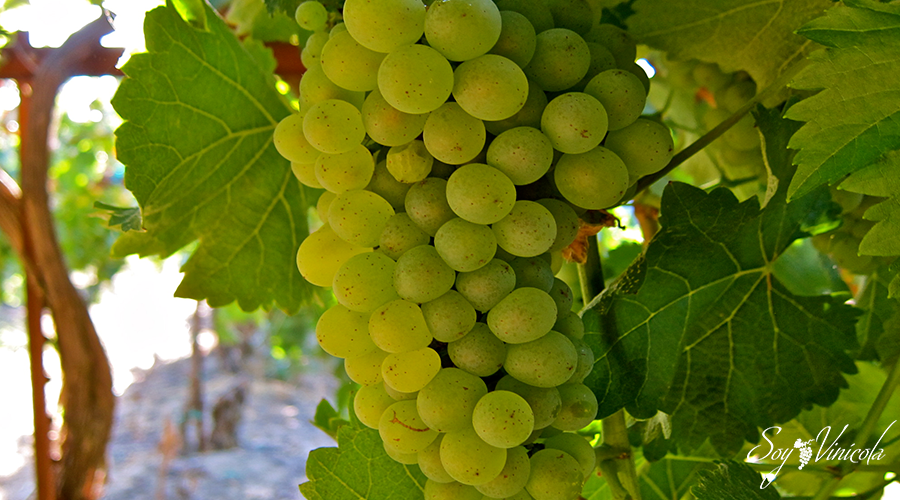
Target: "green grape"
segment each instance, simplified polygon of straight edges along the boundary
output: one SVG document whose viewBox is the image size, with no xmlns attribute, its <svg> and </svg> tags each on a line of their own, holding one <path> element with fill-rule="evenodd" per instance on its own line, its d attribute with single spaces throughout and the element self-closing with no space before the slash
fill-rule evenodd
<svg viewBox="0 0 900 500">
<path fill-rule="evenodd" d="M 463 429 L 471 426 L 474 411 L 479 400 L 488 393 L 487 385 L 477 376 L 458 368 L 442 368 L 419 393 L 417 399 L 417 409 L 421 418 L 430 428 L 443 433 Z"/>
<path fill-rule="evenodd" d="M 534 53 L 536 45 L 536 32 L 534 27 L 524 15 L 510 10 L 504 10 L 499 12 L 502 20 L 500 36 L 495 45 L 490 49 L 489 53 L 505 57 L 512 61 L 520 67 L 525 67 L 531 59 Z"/>
<path fill-rule="evenodd" d="M 361 44 L 372 51 L 387 53 L 401 46 L 414 43 L 423 35 L 426 11 L 422 0 L 345 0 L 342 13 L 347 30 Z"/>
<path fill-rule="evenodd" d="M 381 373 L 381 369 L 384 359 L 389 353 L 378 349 L 376 351 L 357 357 L 344 359 L 344 365 L 345 371 L 350 379 L 355 382 L 362 385 L 372 385 L 381 383 L 383 379 Z"/>
<path fill-rule="evenodd" d="M 387 408 L 396 402 L 385 390 L 383 383 L 370 385 L 361 387 L 356 393 L 353 401 L 354 413 L 365 426 L 378 430 L 381 417 Z"/>
<path fill-rule="evenodd" d="M 577 235 L 581 225 L 578 216 L 570 205 L 560 200 L 549 198 L 545 198 L 537 201 L 541 205 L 548 209 L 555 219 L 557 227 L 557 236 L 549 250 L 553 252 L 560 250 L 569 246 L 574 240 Z"/>
<path fill-rule="evenodd" d="M 749 79 L 734 82 L 716 95 L 717 105 L 729 112 L 734 113 L 756 95 L 756 85 L 754 81 Z"/>
<path fill-rule="evenodd" d="M 605 147 L 617 155 L 625 164 L 630 176 L 637 178 L 655 173 L 663 169 L 672 157 L 674 153 L 674 142 L 670 131 L 666 126 L 652 120 L 642 118 L 621 129 L 610 132 L 605 142 Z"/>
<path fill-rule="evenodd" d="M 607 112 L 609 131 L 615 131 L 621 129 L 631 124 L 640 117 L 646 103 L 646 94 L 640 80 L 633 74 L 627 71 L 619 69 L 609 69 L 594 76 L 585 87 L 584 92 L 596 98 Z"/>
<path fill-rule="evenodd" d="M 508 498 L 518 494 L 523 491 L 528 479 L 530 475 L 530 462 L 527 450 L 522 446 L 508 448 L 506 462 L 502 471 L 496 478 L 488 482 L 474 487 L 488 498 Z"/>
<path fill-rule="evenodd" d="M 540 33 L 549 29 L 554 28 L 554 20 L 551 11 L 545 2 L 536 2 L 533 0 L 496 0 L 495 2 L 498 8 L 502 11 L 513 11 L 519 13 L 528 19 L 533 26 L 536 33 Z"/>
<path fill-rule="evenodd" d="M 468 114 L 481 120 L 504 120 L 516 114 L 525 104 L 528 94 L 528 81 L 524 73 L 516 63 L 505 57 L 494 54 L 486 54 L 462 63 L 454 70 L 454 86 L 452 94 L 457 104 Z"/>
<path fill-rule="evenodd" d="M 347 152 L 361 143 L 365 135 L 365 130 L 359 110 L 351 104 L 345 101 L 336 99 L 330 99 L 314 104 L 305 115 L 303 125 L 304 135 L 311 145 L 323 153 L 335 154 Z"/>
<path fill-rule="evenodd" d="M 405 113 L 396 109 L 385 100 L 380 91 L 376 88 L 368 94 L 362 108 L 362 116 L 366 131 L 370 138 L 380 144 L 387 146 L 399 146 L 410 142 L 422 133 L 428 114 L 415 114 Z"/>
<path fill-rule="evenodd" d="M 564 432 L 555 436 L 545 439 L 544 444 L 545 448 L 560 450 L 568 454 L 577 460 L 581 467 L 585 478 L 589 477 L 593 472 L 596 466 L 596 453 L 594 449 L 586 438 L 578 434 L 568 432 Z"/>
<path fill-rule="evenodd" d="M 419 140 L 413 140 L 406 144 L 398 146 L 391 147 L 387 154 L 387 169 L 398 182 L 411 184 L 426 179 L 431 170 L 434 160 L 433 156 L 428 152 L 423 141 Z"/>
<path fill-rule="evenodd" d="M 405 200 L 411 186 L 408 184 L 401 183 L 394 178 L 387 169 L 386 160 L 383 160 L 376 163 L 371 181 L 368 184 L 365 189 L 381 196 L 389 202 L 396 212 L 401 212 L 405 210 Z"/>
<path fill-rule="evenodd" d="M 585 36 L 586 41 L 597 43 L 607 48 L 613 54 L 617 66 L 624 69 L 628 64 L 633 64 L 636 58 L 636 43 L 632 37 L 624 30 L 612 24 L 601 24 L 593 27 Z"/>
<path fill-rule="evenodd" d="M 340 22 L 335 24 L 328 34 L 329 38 L 348 31 L 345 22 Z"/>
<path fill-rule="evenodd" d="M 369 314 L 352 311 L 343 306 L 336 304 L 324 312 L 318 320 L 315 331 L 319 346 L 327 353 L 339 358 L 353 358 L 374 352 L 378 349 L 369 336 L 368 326 L 369 320 Z"/>
<path fill-rule="evenodd" d="M 590 51 L 583 38 L 573 31 L 562 28 L 554 28 L 537 33 L 535 53 L 529 63 L 524 69 L 525 74 L 539 85 L 543 90 L 551 92 L 561 91 L 578 83 L 586 74 L 590 65 L 591 57 Z"/>
<path fill-rule="evenodd" d="M 552 298 L 544 291 L 534 288 L 516 288 L 489 311 L 487 317 L 487 323 L 493 333 L 501 340 L 509 344 L 521 344 L 533 341 L 542 337 L 551 331 L 557 315 L 556 306 Z"/>
<path fill-rule="evenodd" d="M 311 187 L 317 189 L 323 189 L 322 185 L 319 182 L 315 175 L 315 162 L 311 163 L 303 163 L 291 162 L 291 166 L 292 172 L 299 182 L 305 186 Z"/>
<path fill-rule="evenodd" d="M 733 75 L 722 72 L 715 63 L 699 62 L 693 67 L 692 75 L 698 86 L 705 88 L 711 92 L 716 92 L 730 84 Z"/>
<path fill-rule="evenodd" d="M 529 184 L 538 180 L 549 171 L 553 160 L 553 147 L 549 139 L 538 129 L 531 127 L 517 127 L 505 131 L 494 138 L 487 150 L 487 164 L 506 174 L 514 184 L 519 185 Z"/>
<path fill-rule="evenodd" d="M 553 424 L 554 427 L 564 431 L 575 431 L 583 428 L 592 422 L 597 415 L 598 407 L 598 402 L 593 392 L 586 385 L 579 383 L 568 383 L 558 386 L 561 400 L 561 410 Z"/>
<path fill-rule="evenodd" d="M 577 353 L 571 341 L 561 333 L 555 331 L 551 331 L 545 335 L 533 341 L 508 346 L 506 359 L 504 367 L 508 373 L 520 381 L 538 387 L 554 387 L 565 383 L 570 377 L 577 363 Z"/>
<path fill-rule="evenodd" d="M 463 338 L 447 344 L 448 353 L 455 366 L 472 374 L 481 377 L 487 377 L 497 372 L 503 364 L 507 356 L 507 346 L 491 332 L 489 327 L 484 323 L 477 323 Z"/>
<path fill-rule="evenodd" d="M 448 204 L 456 215 L 464 219 L 477 224 L 492 224 L 499 221 L 508 215 L 515 205 L 516 193 L 515 186 L 507 176 L 495 168 L 482 163 L 471 163 L 458 168 L 447 181 L 446 194 Z"/>
<path fill-rule="evenodd" d="M 426 113 L 439 108 L 451 94 L 453 86 L 453 71 L 451 65 L 437 50 L 424 45 L 414 44 L 400 47 L 388 54 L 382 62 L 378 72 L 378 87 L 386 101 L 395 108 L 403 112 L 414 114 Z"/>
<path fill-rule="evenodd" d="M 418 393 L 414 392 L 410 393 L 398 391 L 393 388 L 388 384 L 384 384 L 385 391 L 396 401 L 406 401 L 410 400 L 415 401 Z M 382 365 L 383 368 L 383 362 Z"/>
<path fill-rule="evenodd" d="M 427 326 L 422 312 L 417 304 L 401 299 L 389 302 L 377 308 L 367 320 L 367 333 L 371 335 L 371 339 L 377 347 L 389 353 L 402 353 L 417 350 L 428 346 L 431 342 L 432 336 Z"/>
<path fill-rule="evenodd" d="M 393 283 L 397 293 L 403 298 L 418 303 L 428 302 L 436 299 L 451 289 L 455 280 L 455 272 L 443 260 L 434 248 L 429 245 L 421 245 L 407 251 L 398 259 L 393 276 Z"/>
<path fill-rule="evenodd" d="M 300 92 L 301 100 L 304 104 L 311 106 L 323 101 L 335 99 L 346 101 L 350 103 L 357 108 L 361 108 L 366 94 L 362 92 L 351 91 L 340 87 L 331 81 L 324 72 L 320 63 L 307 68 L 301 79 L 299 88 Z"/>
<path fill-rule="evenodd" d="M 604 46 L 594 42 L 586 41 L 591 55 L 591 61 L 587 72 L 583 78 L 571 90 L 587 91 L 584 90 L 590 81 L 599 74 L 605 71 L 615 69 L 616 65 L 615 59 L 612 53 Z"/>
<path fill-rule="evenodd" d="M 532 455 L 530 460 L 531 473 L 525 488 L 535 500 L 572 500 L 577 498 L 581 492 L 584 479 L 581 466 L 577 460 L 567 453 L 560 450 L 545 448 Z"/>
<path fill-rule="evenodd" d="M 471 161 L 480 153 L 485 143 L 486 134 L 483 122 L 467 113 L 455 102 L 447 102 L 432 112 L 426 120 L 423 131 L 423 138 L 425 146 L 434 158 L 445 163 L 457 165 Z"/>
<path fill-rule="evenodd" d="M 469 272 L 481 268 L 493 259 L 497 246 L 496 239 L 493 232 L 489 226 L 473 223 L 460 218 L 455 218 L 443 224 L 434 236 L 434 246 L 441 258 L 453 269 L 460 272 Z"/>
<path fill-rule="evenodd" d="M 379 244 L 380 236 L 388 221 L 394 214 L 394 210 L 386 200 L 373 192 L 359 189 L 343 192 L 338 194 L 329 207 L 329 223 L 335 233 L 346 241 L 355 245 L 366 247 L 374 247 Z"/>
<path fill-rule="evenodd" d="M 432 482 L 441 483 L 455 483 L 452 477 L 445 470 L 440 460 L 440 447 L 444 434 L 439 434 L 437 438 L 427 447 L 417 454 L 417 464 L 422 473 Z M 417 402 L 417 411 L 418 409 L 418 400 Z"/>
<path fill-rule="evenodd" d="M 477 314 L 472 304 L 456 290 L 450 290 L 439 298 L 422 304 L 421 308 L 427 325 L 435 339 L 441 342 L 451 342 L 459 339 L 466 335 L 474 326 Z"/>
<path fill-rule="evenodd" d="M 495 258 L 483 267 L 471 272 L 459 273 L 456 278 L 456 289 L 478 311 L 484 312 L 492 308 L 505 297 L 515 288 L 516 276 L 511 266 L 505 261 Z"/>
<path fill-rule="evenodd" d="M 340 193 L 350 190 L 357 190 L 365 188 L 371 180 L 375 166 L 373 158 L 369 150 L 360 144 L 347 152 L 338 154 L 321 154 L 315 164 L 315 172 L 316 178 L 322 187 L 333 193 Z"/>
<path fill-rule="evenodd" d="M 351 91 L 369 91 L 377 88 L 377 75 L 379 67 L 386 54 L 373 51 L 360 44 L 347 32 L 342 32 L 331 37 L 322 49 L 320 62 L 322 69 L 328 78 L 338 86 Z"/>
<path fill-rule="evenodd" d="M 735 149 L 744 151 L 760 148 L 760 139 L 758 130 L 753 116 L 748 114 L 743 117 L 729 129 L 723 133 L 722 139 L 726 144 Z"/>
<path fill-rule="evenodd" d="M 372 312 L 380 306 L 392 300 L 399 298 L 392 285 L 393 272 L 396 265 L 394 261 L 381 253 L 372 252 L 351 256 L 340 268 L 334 276 L 333 285 L 333 291 L 336 298 L 339 303 L 352 310 L 360 312 Z"/>
<path fill-rule="evenodd" d="M 502 20 L 497 6 L 490 0 L 443 0 L 432 4 L 428 9 L 425 18 L 425 36 L 428 43 L 448 59 L 454 61 L 467 61 L 487 53 L 496 43 L 500 36 Z"/>
<path fill-rule="evenodd" d="M 392 448 L 385 446 L 385 451 L 390 458 L 397 462 L 401 464 L 408 465 L 415 465 L 417 462 L 417 453 L 403 453 L 396 450 Z"/>
<path fill-rule="evenodd" d="M 278 152 L 285 158 L 292 162 L 305 164 L 314 163 L 321 153 L 308 142 L 303 134 L 303 124 L 304 116 L 299 114 L 290 114 L 279 122 L 273 133 L 273 142 Z"/>
<path fill-rule="evenodd" d="M 410 219 L 408 213 L 402 212 L 396 214 L 389 219 L 379 238 L 379 250 L 392 259 L 396 260 L 408 250 L 417 246 L 429 244 L 431 238 Z"/>
<path fill-rule="evenodd" d="M 316 212 L 320 220 L 326 223 L 327 219 L 328 210 L 332 201 L 334 200 L 336 196 L 334 193 L 327 191 L 323 191 L 320 195 L 317 201 L 316 208 Z"/>
<path fill-rule="evenodd" d="M 541 119 L 541 129 L 555 149 L 561 152 L 571 154 L 578 154 L 587 152 L 598 146 L 608 131 L 608 117 L 603 105 L 594 97 L 586 93 L 570 92 L 559 96 L 550 101 L 545 109 Z"/>
<path fill-rule="evenodd" d="M 589 2 L 585 0 L 548 0 L 548 6 L 551 11 L 556 27 L 569 29 L 576 32 L 582 36 L 589 32 L 593 24 L 595 15 L 593 10 Z"/>
<path fill-rule="evenodd" d="M 484 125 L 487 131 L 496 136 L 507 130 L 522 126 L 526 126 L 534 128 L 540 127 L 540 122 L 543 111 L 548 102 L 545 92 L 536 84 L 529 79 L 528 93 L 525 103 L 517 113 L 507 119 L 496 121 L 485 121 Z"/>
<path fill-rule="evenodd" d="M 378 430 L 386 449 L 392 449 L 401 453 L 417 453 L 427 447 L 439 434 L 435 431 L 427 428 L 417 413 L 415 400 L 402 400 L 394 403 L 388 407 L 380 418 Z"/>
<path fill-rule="evenodd" d="M 582 319 L 578 314 L 573 311 L 567 311 L 562 314 L 554 325 L 553 330 L 562 333 L 571 339 L 581 339 L 584 335 L 584 324 Z"/>
<path fill-rule="evenodd" d="M 515 257 L 508 261 L 515 274 L 517 289 L 527 287 L 537 289 L 549 293 L 554 283 L 555 278 L 549 262 L 542 256 L 536 256 L 532 257 Z"/>
<path fill-rule="evenodd" d="M 552 285 L 549 294 L 556 304 L 557 308 L 557 321 L 568 314 L 572 309 L 574 301 L 574 294 L 570 286 L 564 281 L 554 276 Z"/>
<path fill-rule="evenodd" d="M 321 287 L 330 287 L 339 268 L 353 256 L 371 251 L 371 249 L 354 245 L 345 241 L 333 231 L 330 226 L 324 225 L 304 239 L 299 248 L 296 259 L 299 272 L 308 282 Z"/>
<path fill-rule="evenodd" d="M 878 263 L 873 256 L 859 254 L 859 240 L 848 234 L 837 234 L 832 239 L 830 251 L 830 256 L 838 266 L 855 274 L 867 274 L 874 270 Z"/>
<path fill-rule="evenodd" d="M 572 204 L 588 209 L 600 209 L 612 207 L 622 198 L 629 186 L 629 176 L 627 167 L 617 155 L 605 147 L 599 146 L 583 154 L 564 154 L 557 163 L 554 173 L 554 179 L 561 194 Z"/>
<path fill-rule="evenodd" d="M 457 482 L 441 483 L 430 479 L 426 481 L 424 489 L 424 500 L 482 500 L 483 496 L 475 487 Z"/>
<path fill-rule="evenodd" d="M 632 62 L 632 63 L 622 68 L 636 76 L 641 82 L 643 86 L 645 94 L 649 94 L 650 88 L 650 80 L 648 75 L 645 69 L 636 62 Z"/>
<path fill-rule="evenodd" d="M 502 448 L 511 448 L 521 445 L 531 434 L 534 429 L 534 418 L 532 410 L 525 399 L 511 391 L 495 390 L 481 397 L 475 406 L 472 416 L 472 425 L 479 436 L 488 444 Z"/>
<path fill-rule="evenodd" d="M 496 385 L 496 390 L 510 391 L 519 395 L 527 401 L 534 415 L 534 427 L 537 429 L 542 429 L 549 426 L 556 420 L 561 408 L 561 400 L 558 389 L 554 387 L 545 388 L 532 386 L 522 382 L 507 374 L 499 380 Z"/>
<path fill-rule="evenodd" d="M 846 214 L 852 212 L 861 205 L 865 197 L 863 194 L 855 193 L 840 188 L 838 184 L 830 188 L 831 197 L 833 202 L 841 206 L 841 213 Z"/>
<path fill-rule="evenodd" d="M 457 481 L 464 484 L 475 485 L 485 484 L 498 476 L 503 469 L 506 461 L 507 453 L 506 449 L 493 446 L 483 441 L 471 426 L 445 434 L 441 444 L 440 454 L 442 463 L 447 473 Z"/>
<path fill-rule="evenodd" d="M 516 201 L 513 208 L 507 216 L 492 225 L 499 246 L 508 252 L 519 257 L 531 257 L 547 252 L 556 239 L 556 223 L 551 213 L 541 205 L 536 202 L 525 200 Z"/>
<path fill-rule="evenodd" d="M 405 209 L 411 220 L 430 236 L 434 236 L 442 225 L 456 216 L 447 201 L 447 181 L 439 178 L 430 177 L 410 187 L 405 199 Z"/>
<path fill-rule="evenodd" d="M 306 69 L 320 65 L 322 48 L 329 39 L 329 34 L 321 30 L 320 32 L 312 33 L 308 38 L 301 52 L 301 61 Z"/>
<path fill-rule="evenodd" d="M 419 391 L 429 383 L 441 368 L 441 362 L 439 354 L 428 346 L 417 350 L 390 354 L 385 358 L 382 368 L 382 374 L 385 384 L 398 391 L 410 393 Z"/>
<path fill-rule="evenodd" d="M 300 3 L 295 12 L 295 19 L 301 28 L 310 31 L 317 32 L 325 29 L 328 18 L 328 13 L 323 4 L 317 1 L 305 1 Z"/>
</svg>

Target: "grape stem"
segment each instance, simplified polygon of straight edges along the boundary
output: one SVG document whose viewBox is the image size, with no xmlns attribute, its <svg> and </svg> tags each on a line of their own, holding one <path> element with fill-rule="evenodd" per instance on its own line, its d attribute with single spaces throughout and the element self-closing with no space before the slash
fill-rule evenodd
<svg viewBox="0 0 900 500">
<path fill-rule="evenodd" d="M 776 80 L 757 94 L 729 117 L 684 149 L 675 155 L 663 169 L 653 174 L 643 177 L 638 181 L 635 196 L 666 175 L 717 139 L 729 129 L 737 123 L 759 103 L 780 91 L 808 64 L 806 59 L 801 59 L 793 64 Z"/>
</svg>

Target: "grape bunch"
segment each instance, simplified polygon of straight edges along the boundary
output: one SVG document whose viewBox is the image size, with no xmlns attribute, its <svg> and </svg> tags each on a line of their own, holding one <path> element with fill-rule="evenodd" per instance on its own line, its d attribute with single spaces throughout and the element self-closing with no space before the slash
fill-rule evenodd
<svg viewBox="0 0 900 500">
<path fill-rule="evenodd" d="M 417 465 L 427 477 L 425 499 L 505 498 L 547 500 L 574 500 L 596 464 L 594 450 L 576 431 L 593 421 L 599 407 L 594 393 L 582 383 L 593 367 L 594 355 L 584 340 L 584 324 L 574 311 L 571 287 L 555 276 L 562 264 L 561 252 L 578 236 L 579 214 L 620 204 L 639 178 L 664 168 L 674 149 L 668 128 L 641 115 L 650 83 L 635 62 L 635 44 L 621 28 L 594 23 L 595 15 L 585 0 L 432 0 L 345 0 L 340 21 L 317 2 L 303 2 L 295 15 L 301 26 L 314 31 L 300 53 L 307 70 L 300 82 L 299 112 L 285 118 L 274 130 L 274 143 L 303 185 L 324 190 L 315 207 L 323 225 L 301 243 L 296 265 L 309 283 L 331 288 L 338 303 L 322 314 L 315 331 L 320 346 L 330 354 L 343 359 L 347 375 L 362 386 L 354 398 L 354 411 L 363 424 L 379 431 L 387 454 L 400 463 Z"/>
</svg>

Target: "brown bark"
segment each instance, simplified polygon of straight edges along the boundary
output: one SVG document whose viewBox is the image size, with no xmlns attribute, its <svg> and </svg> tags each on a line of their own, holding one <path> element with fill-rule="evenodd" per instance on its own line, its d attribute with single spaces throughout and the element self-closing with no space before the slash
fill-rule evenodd
<svg viewBox="0 0 900 500">
<path fill-rule="evenodd" d="M 22 168 L 21 226 L 26 255 L 31 258 L 44 292 L 46 301 L 53 314 L 63 375 L 62 403 L 65 410 L 62 451 L 57 484 L 57 495 L 60 500 L 90 500 L 98 497 L 99 488 L 94 479 L 103 475 L 105 451 L 112 427 L 114 399 L 109 363 L 89 316 L 86 305 L 71 282 L 57 240 L 48 201 L 47 174 L 49 163 L 48 134 L 56 95 L 60 86 L 77 71 L 78 65 L 90 58 L 101 37 L 112 29 L 103 16 L 71 36 L 64 45 L 47 56 L 38 67 L 33 79 L 27 123 L 22 124 L 21 158 Z"/>
</svg>

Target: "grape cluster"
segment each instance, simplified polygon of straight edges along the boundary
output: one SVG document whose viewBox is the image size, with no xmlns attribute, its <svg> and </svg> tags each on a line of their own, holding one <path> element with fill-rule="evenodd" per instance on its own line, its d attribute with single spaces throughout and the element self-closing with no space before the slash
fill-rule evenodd
<svg viewBox="0 0 900 500">
<path fill-rule="evenodd" d="M 354 411 L 363 424 L 379 431 L 388 454 L 398 462 L 417 465 L 427 477 L 426 499 L 506 498 L 546 500 L 574 500 L 596 464 L 590 443 L 576 433 L 597 416 L 597 398 L 583 382 L 593 367 L 594 355 L 583 339 L 585 325 L 573 309 L 573 290 L 555 275 L 562 263 L 561 251 L 577 237 L 582 212 L 618 205 L 639 178 L 662 169 L 672 156 L 673 142 L 667 127 L 641 116 L 650 83 L 635 62 L 635 45 L 623 30 L 609 25 L 593 25 L 594 14 L 585 0 L 435 0 L 345 0 L 340 24 L 313 2 L 302 3 L 295 16 L 302 26 L 315 30 L 300 53 L 307 70 L 300 82 L 300 110 L 277 125 L 273 141 L 302 184 L 325 190 L 315 206 L 323 225 L 302 242 L 297 257 L 298 270 L 312 284 L 332 288 L 338 303 L 323 314 L 315 329 L 323 350 L 342 359 L 349 378 L 362 385 L 354 400 Z"/>
</svg>

